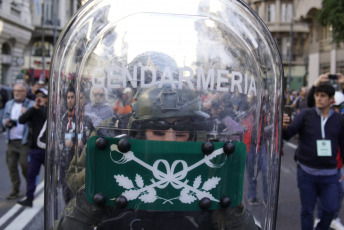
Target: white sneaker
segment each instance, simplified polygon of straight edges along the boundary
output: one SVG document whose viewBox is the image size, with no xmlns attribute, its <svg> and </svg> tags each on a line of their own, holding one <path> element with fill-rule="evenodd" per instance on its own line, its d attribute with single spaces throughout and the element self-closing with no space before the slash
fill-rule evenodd
<svg viewBox="0 0 344 230">
<path fill-rule="evenodd" d="M 344 230 L 344 227 L 340 220 L 340 218 L 335 218 L 337 219 L 333 219 L 331 223 L 330 228 L 334 229 L 335 230 Z"/>
<path fill-rule="evenodd" d="M 317 225 L 320 221 L 320 219 L 316 218 L 315 217 L 314 223 L 314 227 L 315 229 Z"/>
</svg>

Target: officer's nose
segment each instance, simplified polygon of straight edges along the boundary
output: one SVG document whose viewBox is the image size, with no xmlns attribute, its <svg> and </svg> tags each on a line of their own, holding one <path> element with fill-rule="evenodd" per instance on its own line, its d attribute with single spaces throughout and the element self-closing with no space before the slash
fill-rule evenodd
<svg viewBox="0 0 344 230">
<path fill-rule="evenodd" d="M 171 128 L 167 130 L 164 137 L 164 141 L 176 141 L 176 134 L 173 130 L 172 128 Z"/>
</svg>

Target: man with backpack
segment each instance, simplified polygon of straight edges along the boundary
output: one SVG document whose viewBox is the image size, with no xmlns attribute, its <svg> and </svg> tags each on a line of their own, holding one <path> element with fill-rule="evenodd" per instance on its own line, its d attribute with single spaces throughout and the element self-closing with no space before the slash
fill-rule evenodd
<svg viewBox="0 0 344 230">
<path fill-rule="evenodd" d="M 334 112 L 331 106 L 334 100 L 335 89 L 329 83 L 321 83 L 315 89 L 315 107 L 301 111 L 293 120 L 289 126 L 288 123 L 289 117 L 284 114 L 283 125 L 283 138 L 287 140 L 299 133 L 299 141 L 296 156 L 298 169 L 297 174 L 298 187 L 300 192 L 301 208 L 301 220 L 302 230 L 309 230 L 313 229 L 313 214 L 316 201 L 318 198 L 322 204 L 323 212 L 322 217 L 316 227 L 317 230 L 324 229 L 328 229 L 330 225 L 335 213 L 338 209 L 339 201 L 339 177 L 336 157 L 339 146 L 343 159 L 344 147 L 344 128 L 340 125 L 341 119 L 339 113 Z"/>
</svg>

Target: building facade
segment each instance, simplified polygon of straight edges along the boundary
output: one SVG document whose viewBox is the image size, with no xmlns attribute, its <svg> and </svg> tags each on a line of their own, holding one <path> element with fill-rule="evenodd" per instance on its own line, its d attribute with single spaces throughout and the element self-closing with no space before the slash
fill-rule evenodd
<svg viewBox="0 0 344 230">
<path fill-rule="evenodd" d="M 321 73 L 331 73 L 344 72 L 344 44 L 332 44 L 331 27 L 324 28 L 316 22 L 316 13 L 321 7 L 322 0 L 245 0 L 248 4 L 262 19 L 271 31 L 281 54 L 287 88 L 291 90 L 299 89 L 302 85 L 310 86 Z M 27 77 L 29 81 L 34 81 L 41 77 L 48 78 L 50 61 L 53 52 L 53 48 L 59 34 L 75 12 L 87 0 L 0 0 L 0 45 L 1 49 L 0 58 L 0 83 L 10 85 L 14 83 L 17 78 Z"/>
<path fill-rule="evenodd" d="M 41 78 L 47 79 L 49 75 L 49 67 L 54 45 L 57 39 L 59 34 L 80 5 L 79 1 L 75 0 L 0 0 L 0 45 L 1 49 L 0 58 L 0 71 L 1 75 L 0 83 L 12 86 L 18 78 L 25 78 L 28 82 L 32 82 Z"/>
<path fill-rule="evenodd" d="M 322 6 L 322 0 L 314 0 L 310 1 L 306 0 L 248 0 L 247 2 L 258 14 L 269 28 L 274 38 L 279 49 L 284 67 L 286 85 L 289 90 L 296 90 L 303 86 L 311 86 L 320 74 L 328 72 L 333 73 L 344 72 L 344 48 L 343 44 L 332 44 L 331 27 L 326 28 L 319 25 L 316 20 L 316 13 Z"/>
<path fill-rule="evenodd" d="M 32 24 L 31 14 L 30 9 L 30 5 L 28 1 L 20 1 L 0 0 L 0 45 L 1 49 L 0 64 L 0 82 L 3 84 L 13 84 L 14 80 L 21 71 L 22 67 L 24 63 L 24 51 L 31 39 L 34 28 Z"/>
</svg>

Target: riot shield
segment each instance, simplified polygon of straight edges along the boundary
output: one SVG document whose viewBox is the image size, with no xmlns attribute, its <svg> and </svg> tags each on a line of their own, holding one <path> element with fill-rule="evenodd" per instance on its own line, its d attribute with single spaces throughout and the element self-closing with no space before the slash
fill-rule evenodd
<svg viewBox="0 0 344 230">
<path fill-rule="evenodd" d="M 105 0 L 89 2 L 74 16 L 61 34 L 55 49 L 50 72 L 50 106 L 49 110 L 45 200 L 45 229 L 274 229 L 276 219 L 280 160 L 281 123 L 282 81 L 283 75 L 278 51 L 269 31 L 258 16 L 242 1 L 206 1 Z"/>
</svg>

